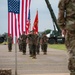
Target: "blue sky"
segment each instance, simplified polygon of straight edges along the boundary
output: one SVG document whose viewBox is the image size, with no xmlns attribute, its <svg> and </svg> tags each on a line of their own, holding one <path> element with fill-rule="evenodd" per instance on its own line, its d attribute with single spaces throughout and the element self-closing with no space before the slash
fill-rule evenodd
<svg viewBox="0 0 75 75">
<path fill-rule="evenodd" d="M 53 23 L 51 17 L 51 16 L 45 2 L 45 0 L 31 0 L 31 26 L 33 26 L 33 24 L 35 17 L 37 9 L 38 9 L 39 21 L 38 28 L 39 26 L 39 31 L 43 31 L 47 29 L 53 29 Z M 0 0 L 0 34 L 2 34 L 8 31 L 8 11 L 7 0 Z M 57 18 L 58 16 L 58 4 L 59 0 L 49 0 L 53 9 L 56 16 Z"/>
</svg>

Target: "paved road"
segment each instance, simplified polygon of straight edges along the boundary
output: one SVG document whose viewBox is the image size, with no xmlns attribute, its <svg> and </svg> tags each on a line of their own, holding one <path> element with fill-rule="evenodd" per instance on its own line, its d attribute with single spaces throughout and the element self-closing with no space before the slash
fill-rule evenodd
<svg viewBox="0 0 75 75">
<path fill-rule="evenodd" d="M 25 74 L 28 75 L 71 75 L 68 73 L 51 73 L 49 74 Z M 23 75 L 25 75 L 24 73 Z"/>
<path fill-rule="evenodd" d="M 68 56 L 66 51 L 57 50 L 48 48 L 48 54 L 47 55 L 43 55 L 42 51 L 41 53 L 40 51 L 40 55 L 37 55 L 37 59 L 33 59 L 30 57 L 29 56 L 29 51 L 27 47 L 27 51 L 26 55 L 22 55 L 22 52 L 19 52 L 18 47 L 17 48 L 17 73 L 20 75 L 24 74 L 23 75 L 33 74 L 31 75 L 36 74 L 38 75 L 43 74 L 41 75 L 46 74 L 50 75 L 50 73 L 57 73 L 55 74 L 61 73 L 69 73 L 68 68 L 67 70 Z M 13 44 L 13 48 L 12 52 L 8 52 L 8 50 L 7 45 L 0 45 L 0 69 L 5 69 L 3 68 L 7 69 L 11 68 L 12 70 L 12 74 L 15 75 L 15 47 Z M 64 75 L 66 75 L 64 74 L 62 74 Z M 67 75 L 69 74 L 66 74 Z"/>
</svg>

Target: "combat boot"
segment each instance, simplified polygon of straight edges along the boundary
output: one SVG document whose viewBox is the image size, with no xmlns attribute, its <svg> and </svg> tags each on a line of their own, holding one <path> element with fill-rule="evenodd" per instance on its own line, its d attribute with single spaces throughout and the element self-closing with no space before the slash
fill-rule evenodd
<svg viewBox="0 0 75 75">
<path fill-rule="evenodd" d="M 37 55 L 39 55 L 39 52 L 37 52 Z"/>
<path fill-rule="evenodd" d="M 31 54 L 30 57 L 33 57 Z"/>
<path fill-rule="evenodd" d="M 33 56 L 33 59 L 36 59 L 36 56 Z"/>
<path fill-rule="evenodd" d="M 75 75 L 75 72 L 71 72 L 70 75 Z"/>
<path fill-rule="evenodd" d="M 25 55 L 27 54 L 23 52 L 23 55 Z"/>
<path fill-rule="evenodd" d="M 9 50 L 10 53 L 12 50 Z"/>
<path fill-rule="evenodd" d="M 47 55 L 47 52 L 44 52 L 44 55 Z"/>
</svg>

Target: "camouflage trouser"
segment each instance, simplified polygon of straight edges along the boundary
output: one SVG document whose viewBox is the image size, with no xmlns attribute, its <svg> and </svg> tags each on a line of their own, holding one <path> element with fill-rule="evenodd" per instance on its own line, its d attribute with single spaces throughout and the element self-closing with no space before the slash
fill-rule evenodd
<svg viewBox="0 0 75 75">
<path fill-rule="evenodd" d="M 41 51 L 43 51 L 43 44 L 41 44 Z"/>
<path fill-rule="evenodd" d="M 75 31 L 66 31 L 65 40 L 65 44 L 68 50 L 69 54 L 69 58 L 68 69 L 70 70 L 71 74 L 71 75 L 75 75 Z"/>
<path fill-rule="evenodd" d="M 12 43 L 8 43 L 8 50 L 11 51 L 12 49 Z"/>
<path fill-rule="evenodd" d="M 36 53 L 39 54 L 40 50 L 40 44 L 36 45 Z"/>
<path fill-rule="evenodd" d="M 19 51 L 22 51 L 22 44 L 19 44 Z"/>
<path fill-rule="evenodd" d="M 32 54 L 33 57 L 36 57 L 36 45 L 35 44 L 31 44 Z"/>
<path fill-rule="evenodd" d="M 32 51 L 31 44 L 29 44 L 29 53 L 32 57 Z"/>
<path fill-rule="evenodd" d="M 43 45 L 43 52 L 46 53 L 47 53 L 47 44 L 43 44 L 42 47 Z"/>
<path fill-rule="evenodd" d="M 26 48 L 27 44 L 26 43 L 22 43 L 22 50 L 24 55 L 26 52 Z"/>
</svg>

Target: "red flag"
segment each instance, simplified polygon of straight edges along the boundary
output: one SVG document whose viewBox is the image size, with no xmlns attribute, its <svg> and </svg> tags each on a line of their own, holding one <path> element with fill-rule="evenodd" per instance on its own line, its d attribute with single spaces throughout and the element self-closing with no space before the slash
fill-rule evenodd
<svg viewBox="0 0 75 75">
<path fill-rule="evenodd" d="M 33 27 L 32 31 L 33 29 L 37 35 L 38 31 L 38 12 L 37 10 L 36 14 L 33 26 Z"/>
</svg>

